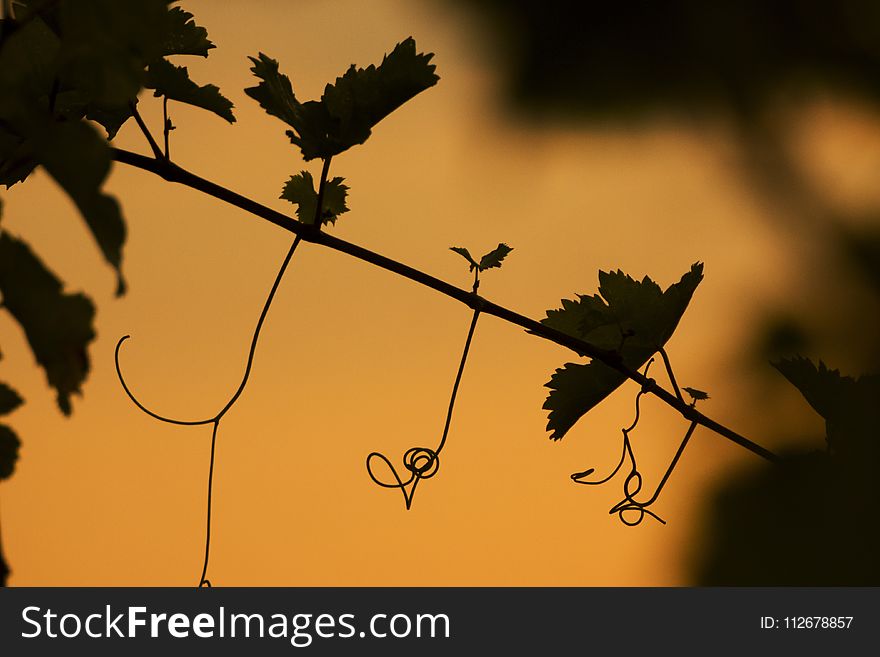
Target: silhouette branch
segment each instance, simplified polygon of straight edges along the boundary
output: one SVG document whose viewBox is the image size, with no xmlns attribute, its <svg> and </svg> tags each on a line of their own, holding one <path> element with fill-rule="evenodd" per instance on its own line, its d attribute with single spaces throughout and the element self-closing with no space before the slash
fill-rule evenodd
<svg viewBox="0 0 880 657">
<path fill-rule="evenodd" d="M 324 246 L 349 255 L 419 283 L 485 314 L 494 316 L 525 329 L 530 333 L 570 349 L 581 355 L 597 359 L 640 385 L 646 394 L 652 394 L 674 409 L 685 418 L 772 462 L 778 462 L 779 458 L 771 451 L 701 413 L 674 394 L 659 386 L 656 382 L 624 364 L 618 352 L 600 348 L 590 343 L 549 327 L 535 320 L 482 298 L 474 292 L 459 288 L 419 270 L 301 223 L 292 218 L 222 186 L 200 177 L 167 160 L 151 158 L 119 148 L 112 148 L 112 157 L 117 161 L 152 173 L 170 182 L 181 184 L 214 197 L 271 223 L 298 236 L 302 240 Z"/>
</svg>

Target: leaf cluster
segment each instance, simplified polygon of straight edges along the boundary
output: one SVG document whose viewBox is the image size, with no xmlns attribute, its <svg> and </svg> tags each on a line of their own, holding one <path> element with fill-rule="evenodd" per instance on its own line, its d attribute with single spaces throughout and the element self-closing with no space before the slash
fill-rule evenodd
<svg viewBox="0 0 880 657">
<path fill-rule="evenodd" d="M 586 341 L 604 350 L 617 352 L 624 366 L 636 371 L 662 348 L 672 335 L 703 276 L 703 263 L 695 263 L 680 281 L 663 290 L 647 276 L 638 281 L 620 271 L 599 273 L 599 294 L 578 296 L 575 300 L 562 299 L 562 308 L 549 310 L 542 324 Z M 543 408 L 550 411 L 547 428 L 554 440 L 561 439 L 582 416 L 603 400 L 626 380 L 626 375 L 602 362 L 593 359 L 590 363 L 567 363 L 556 371 L 546 385 L 550 391 Z"/>
<path fill-rule="evenodd" d="M 246 89 L 245 93 L 258 102 L 267 113 L 280 119 L 292 129 L 285 131 L 292 144 L 298 146 L 305 161 L 316 158 L 327 159 L 367 140 L 376 124 L 393 111 L 422 91 L 436 84 L 439 78 L 435 73 L 435 66 L 429 63 L 434 54 L 418 54 L 414 40 L 410 37 L 395 46 L 391 53 L 385 55 L 381 64 L 360 68 L 353 65 L 332 84 L 327 84 L 320 99 L 301 102 L 297 99 L 290 79 L 280 71 L 278 61 L 262 53 L 250 58 L 253 65 L 251 71 L 260 81 L 257 85 Z"/>
<path fill-rule="evenodd" d="M 504 243 L 500 243 L 497 247 L 481 257 L 479 263 L 472 257 L 467 248 L 461 247 L 450 247 L 451 250 L 465 258 L 469 264 L 469 271 L 474 271 L 481 272 L 491 268 L 500 268 L 504 259 L 513 249 Z"/>
</svg>

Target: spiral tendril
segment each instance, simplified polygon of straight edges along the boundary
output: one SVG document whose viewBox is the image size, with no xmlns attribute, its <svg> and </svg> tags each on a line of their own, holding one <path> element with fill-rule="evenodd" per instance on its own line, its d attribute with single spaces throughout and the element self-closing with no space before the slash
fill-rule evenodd
<svg viewBox="0 0 880 657">
<path fill-rule="evenodd" d="M 640 418 L 640 403 L 642 396 L 648 393 L 648 388 L 655 382 L 649 378 L 635 397 L 635 416 L 630 426 L 622 429 L 623 439 L 621 455 L 616 465 L 609 475 L 599 480 L 591 481 L 584 480 L 595 472 L 594 468 L 572 474 L 571 478 L 576 484 L 591 485 L 599 485 L 608 482 L 620 471 L 624 463 L 628 458 L 631 467 L 624 481 L 623 488 L 624 498 L 609 509 L 609 515 L 617 514 L 618 518 L 623 524 L 631 527 L 639 525 L 647 515 L 665 525 L 666 521 L 649 508 L 657 499 L 680 459 L 697 425 L 697 421 L 692 421 L 666 471 L 654 492 L 649 499 L 642 501 L 636 499 L 643 486 L 643 476 L 638 468 L 630 437 L 630 433 L 636 429 Z M 682 398 L 667 355 L 662 348 L 660 351 L 669 377 L 678 397 Z M 646 378 L 654 357 L 646 364 L 643 374 Z"/>
<path fill-rule="evenodd" d="M 366 458 L 366 468 L 368 474 L 374 483 L 383 488 L 396 488 L 401 490 L 407 511 L 411 508 L 413 497 L 420 481 L 435 476 L 440 468 L 439 455 L 446 444 L 457 394 L 480 312 L 479 305 L 474 311 L 451 395 L 441 440 L 435 449 L 424 447 L 412 447 L 405 451 L 402 458 L 403 469 L 410 474 L 404 481 L 391 461 L 383 453 L 372 451 Z M 373 459 L 379 459 L 386 465 L 394 480 L 390 483 L 379 478 L 373 468 Z M 474 294 L 479 284 L 478 278 L 474 284 Z"/>
</svg>

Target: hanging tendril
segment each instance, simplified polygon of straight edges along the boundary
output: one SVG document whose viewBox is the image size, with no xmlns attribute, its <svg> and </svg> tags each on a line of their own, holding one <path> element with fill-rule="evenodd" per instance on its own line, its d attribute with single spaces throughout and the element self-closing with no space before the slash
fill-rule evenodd
<svg viewBox="0 0 880 657">
<path fill-rule="evenodd" d="M 470 347 L 480 313 L 479 305 L 474 311 L 457 373 L 452 390 L 441 440 L 435 449 L 424 447 L 411 447 L 403 455 L 402 460 L 403 468 L 410 474 L 404 481 L 390 460 L 381 452 L 371 452 L 366 458 L 366 467 L 368 474 L 374 483 L 384 488 L 399 488 L 403 494 L 406 510 L 410 509 L 417 486 L 421 480 L 431 478 L 437 474 L 440 464 L 439 455 L 446 444 L 457 394 L 467 359 Z M 372 463 L 375 458 L 384 462 L 394 479 L 391 483 L 381 480 L 374 471 Z M 473 291 L 475 294 L 479 284 L 479 280 L 475 277 Z"/>
<path fill-rule="evenodd" d="M 638 526 L 647 515 L 665 525 L 666 521 L 648 508 L 655 502 L 679 461 L 697 425 L 697 421 L 692 421 L 666 471 L 654 492 L 648 500 L 642 501 L 636 500 L 635 496 L 641 492 L 643 484 L 643 476 L 638 468 L 630 437 L 630 433 L 637 427 L 640 417 L 640 403 L 642 396 L 648 393 L 648 388 L 655 382 L 649 378 L 635 397 L 635 417 L 630 426 L 622 429 L 623 441 L 621 456 L 617 464 L 610 474 L 598 481 L 584 481 L 596 470 L 592 468 L 585 471 L 572 474 L 571 478 L 576 484 L 595 485 L 606 483 L 618 473 L 627 459 L 630 463 L 630 469 L 624 481 L 623 488 L 624 498 L 609 509 L 609 514 L 617 514 L 620 521 L 627 526 Z M 666 370 L 677 396 L 681 399 L 681 394 L 673 373 L 666 350 L 660 349 Z M 643 374 L 646 378 L 654 357 L 645 366 Z"/>
<path fill-rule="evenodd" d="M 182 420 L 162 415 L 148 408 L 133 393 L 124 378 L 120 363 L 120 351 L 122 346 L 131 336 L 126 334 L 117 343 L 114 356 L 117 375 L 125 393 L 137 408 L 151 417 L 162 422 L 182 426 L 197 426 L 213 424 L 208 479 L 205 551 L 203 567 L 198 587 L 212 587 L 211 581 L 206 578 L 210 553 L 213 479 L 217 435 L 221 420 L 239 399 L 248 383 L 260 334 L 270 307 L 286 270 L 301 240 L 298 235 L 293 242 L 280 267 L 264 304 L 253 334 L 244 372 L 239 386 L 219 412 L 209 418 L 198 420 Z"/>
</svg>

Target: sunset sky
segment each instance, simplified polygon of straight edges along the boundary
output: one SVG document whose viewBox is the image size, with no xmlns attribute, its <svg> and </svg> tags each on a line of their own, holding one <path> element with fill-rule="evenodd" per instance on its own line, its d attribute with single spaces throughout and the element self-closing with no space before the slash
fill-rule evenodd
<svg viewBox="0 0 880 657">
<path fill-rule="evenodd" d="M 622 476 L 599 488 L 573 485 L 568 475 L 592 467 L 608 472 L 620 454 L 620 428 L 631 423 L 636 386 L 629 383 L 587 416 L 558 444 L 547 438 L 544 382 L 575 354 L 488 315 L 479 321 L 438 475 L 420 484 L 409 512 L 399 492 L 374 486 L 364 468 L 365 456 L 379 450 L 398 464 L 406 448 L 437 445 L 470 317 L 469 308 L 424 287 L 324 247 L 302 243 L 267 318 L 248 389 L 219 427 L 209 579 L 219 586 L 444 585 L 684 585 L 701 540 L 699 520 L 712 484 L 729 471 L 756 463 L 757 457 L 705 430 L 698 431 L 654 509 L 669 523 L 625 527 L 607 510 L 621 498 Z M 514 248 L 503 267 L 483 274 L 481 295 L 538 320 L 563 297 L 596 292 L 598 270 L 621 269 L 639 279 L 647 273 L 665 288 L 700 260 L 706 275 L 668 348 L 680 383 L 711 392 L 703 412 L 772 449 L 782 446 L 755 404 L 798 414 L 795 429 L 820 436 L 822 426 L 795 393 L 758 401 L 741 364 L 758 313 L 785 298 L 802 275 L 798 262 L 812 246 L 791 241 L 737 170 L 739 150 L 724 122 L 691 124 L 664 115 L 636 129 L 610 125 L 537 126 L 515 120 L 501 103 L 501 77 L 479 23 L 450 3 L 397 1 L 320 1 L 184 1 L 217 46 L 208 59 L 186 58 L 193 79 L 216 84 L 235 103 L 235 125 L 195 108 L 173 104 L 172 159 L 188 170 L 290 215 L 295 208 L 278 197 L 287 177 L 307 168 L 317 179 L 321 165 L 305 162 L 284 136 L 284 127 L 242 92 L 254 84 L 247 57 L 261 51 L 280 61 L 299 98 L 313 98 L 351 63 L 368 66 L 409 35 L 434 58 L 440 82 L 383 120 L 367 143 L 333 158 L 331 173 L 349 184 L 349 209 L 330 232 L 465 288 L 471 283 L 466 264 L 448 248 L 461 245 L 481 254 L 503 241 Z M 114 279 L 71 202 L 42 171 L 3 195 L 3 228 L 26 239 L 71 289 L 87 291 L 98 307 L 91 373 L 69 419 L 62 416 L 17 324 L 0 312 L 1 373 L 28 401 L 8 419 L 23 441 L 16 474 L 0 485 L 0 521 L 12 585 L 197 585 L 202 563 L 210 428 L 161 425 L 134 408 L 117 382 L 112 353 L 119 337 L 130 334 L 121 359 L 129 385 L 149 407 L 169 416 L 195 419 L 215 414 L 238 385 L 256 318 L 292 236 L 279 228 L 199 193 L 117 163 L 105 187 L 121 201 L 129 230 L 124 266 L 130 292 L 116 300 Z M 875 174 L 880 170 L 880 124 L 857 105 L 816 98 L 797 114 L 797 146 L 811 158 L 811 174 L 828 196 L 855 207 L 879 203 Z M 686 428 L 684 420 L 655 400 L 645 400 L 634 440 L 647 491 L 653 491 Z M 161 102 L 144 92 L 139 107 L 155 134 L 161 134 Z M 149 146 L 131 121 L 115 140 L 124 148 L 147 154 Z"/>
</svg>

